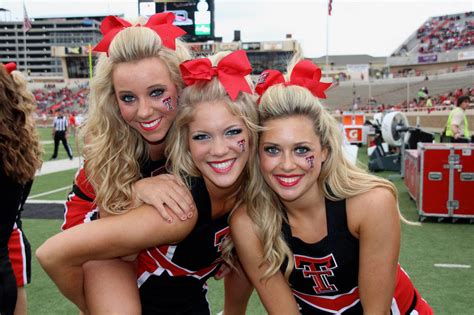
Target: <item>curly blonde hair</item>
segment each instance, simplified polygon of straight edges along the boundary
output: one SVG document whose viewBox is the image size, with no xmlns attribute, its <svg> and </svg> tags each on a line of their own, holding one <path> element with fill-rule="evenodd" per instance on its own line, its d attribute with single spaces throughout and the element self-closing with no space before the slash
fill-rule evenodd
<svg viewBox="0 0 474 315">
<path fill-rule="evenodd" d="M 31 92 L 27 89 L 27 82 L 23 75 L 18 71 L 14 71 L 10 74 L 5 70 L 3 66 L 0 66 L 0 150 L 1 162 L 6 175 L 22 185 L 34 179 L 35 174 L 42 164 L 42 150 L 32 114 L 36 108 L 36 102 L 34 97 Z"/>
<path fill-rule="evenodd" d="M 88 117 L 81 131 L 81 138 L 86 139 L 84 147 L 85 165 L 86 172 L 95 190 L 96 196 L 95 201 L 99 208 L 110 213 L 122 213 L 138 205 L 134 203 L 133 197 L 132 184 L 140 178 L 140 163 L 148 159 L 148 145 L 138 131 L 128 125 L 121 116 L 112 81 L 112 73 L 117 64 L 142 60 L 146 58 L 157 57 L 163 60 L 169 71 L 172 80 L 176 85 L 179 92 L 184 86 L 179 69 L 179 64 L 190 58 L 190 53 L 183 43 L 177 40 L 176 45 L 176 50 L 172 50 L 162 45 L 162 40 L 156 32 L 146 27 L 128 27 L 119 32 L 112 41 L 109 48 L 109 56 L 101 55 L 95 67 L 94 76 L 91 83 L 91 92 L 89 96 L 89 108 Z M 143 20 L 139 21 L 143 25 Z"/>
</svg>

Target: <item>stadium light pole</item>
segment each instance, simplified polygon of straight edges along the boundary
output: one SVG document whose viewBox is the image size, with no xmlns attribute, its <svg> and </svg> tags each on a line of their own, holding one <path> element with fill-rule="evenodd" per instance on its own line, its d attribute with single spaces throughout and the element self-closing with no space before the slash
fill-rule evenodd
<svg viewBox="0 0 474 315">
<path fill-rule="evenodd" d="M 369 96 L 368 99 L 368 110 L 370 114 L 371 112 L 371 97 L 372 99 L 371 92 L 371 78 L 369 73 L 368 91 Z"/>
<path fill-rule="evenodd" d="M 329 21 L 330 11 L 329 7 L 331 4 L 331 0 L 328 0 L 328 11 L 326 15 L 327 26 L 326 27 L 326 70 L 326 78 L 329 77 Z"/>
<path fill-rule="evenodd" d="M 410 74 L 408 71 L 407 76 L 407 97 L 406 110 L 408 111 L 409 106 L 410 94 Z"/>
</svg>

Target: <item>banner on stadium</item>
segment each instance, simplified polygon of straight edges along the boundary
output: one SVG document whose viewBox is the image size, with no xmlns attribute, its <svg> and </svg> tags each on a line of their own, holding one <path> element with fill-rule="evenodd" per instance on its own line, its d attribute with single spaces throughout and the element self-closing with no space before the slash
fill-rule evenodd
<svg viewBox="0 0 474 315">
<path fill-rule="evenodd" d="M 351 76 L 352 79 L 359 80 L 368 80 L 369 78 L 369 64 L 347 64 L 346 66 L 347 70 L 347 74 Z"/>
<path fill-rule="evenodd" d="M 467 60 L 474 59 L 474 51 L 466 51 L 464 52 L 459 52 L 458 55 L 458 60 Z"/>
<path fill-rule="evenodd" d="M 437 62 L 438 58 L 439 57 L 435 54 L 430 54 L 432 55 L 422 55 L 418 56 L 418 63 L 432 63 Z"/>
<path fill-rule="evenodd" d="M 346 65 L 347 71 L 352 72 L 368 72 L 369 66 L 369 64 L 348 64 Z"/>
</svg>

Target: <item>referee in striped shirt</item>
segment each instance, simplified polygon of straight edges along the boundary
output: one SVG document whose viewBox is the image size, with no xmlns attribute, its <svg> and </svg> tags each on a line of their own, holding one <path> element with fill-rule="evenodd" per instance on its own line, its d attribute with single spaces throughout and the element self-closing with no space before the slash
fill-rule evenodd
<svg viewBox="0 0 474 315">
<path fill-rule="evenodd" d="M 54 138 L 54 152 L 51 160 L 57 159 L 59 143 L 61 141 L 71 161 L 73 157 L 72 151 L 67 141 L 68 118 L 64 116 L 62 110 L 58 108 L 57 115 L 53 121 L 53 125 L 52 134 Z"/>
</svg>

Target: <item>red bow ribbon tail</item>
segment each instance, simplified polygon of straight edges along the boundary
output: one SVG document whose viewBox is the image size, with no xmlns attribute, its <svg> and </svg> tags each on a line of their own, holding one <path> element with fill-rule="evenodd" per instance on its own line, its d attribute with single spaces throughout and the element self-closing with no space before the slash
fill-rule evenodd
<svg viewBox="0 0 474 315">
<path fill-rule="evenodd" d="M 177 26 L 173 25 L 175 18 L 175 14 L 171 12 L 166 12 L 164 13 L 157 13 L 150 17 L 145 26 L 150 28 L 154 30 L 158 34 L 162 40 L 164 46 L 175 51 L 176 47 L 175 39 L 186 34 L 184 30 Z"/>
<path fill-rule="evenodd" d="M 219 79 L 229 95 L 232 101 L 236 100 L 240 91 L 252 94 L 251 88 L 245 78 L 245 76 L 250 74 L 252 72 L 252 68 L 245 51 L 241 50 L 237 50 L 223 58 L 219 63 L 217 67 Z"/>
<path fill-rule="evenodd" d="M 252 94 L 251 90 L 248 83 L 245 78 L 245 75 L 239 74 L 230 74 L 223 71 L 218 71 L 219 80 L 227 92 L 232 101 L 235 101 L 241 91 Z"/>
<path fill-rule="evenodd" d="M 160 37 L 164 46 L 172 50 L 176 50 L 176 38 L 180 37 L 186 34 L 186 32 L 180 28 L 176 26 L 172 25 L 164 24 L 162 25 L 150 26 L 150 28 L 154 30 Z"/>
</svg>

